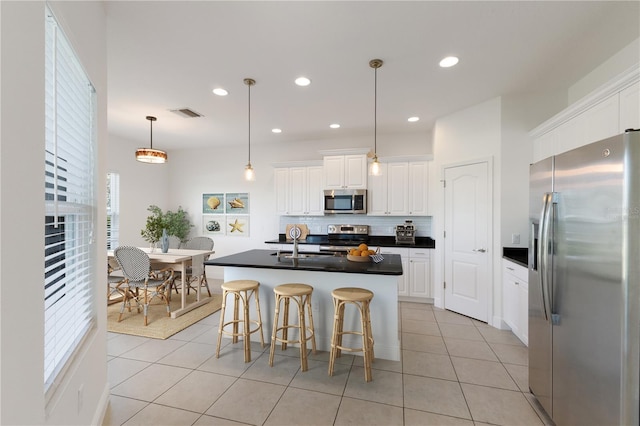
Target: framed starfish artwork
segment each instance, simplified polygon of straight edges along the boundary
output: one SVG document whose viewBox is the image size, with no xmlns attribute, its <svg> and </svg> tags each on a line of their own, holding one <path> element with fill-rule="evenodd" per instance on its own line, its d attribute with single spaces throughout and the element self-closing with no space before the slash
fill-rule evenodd
<svg viewBox="0 0 640 426">
<path fill-rule="evenodd" d="M 226 235 L 230 236 L 249 237 L 249 215 L 244 216 L 228 215 L 226 217 Z"/>
</svg>

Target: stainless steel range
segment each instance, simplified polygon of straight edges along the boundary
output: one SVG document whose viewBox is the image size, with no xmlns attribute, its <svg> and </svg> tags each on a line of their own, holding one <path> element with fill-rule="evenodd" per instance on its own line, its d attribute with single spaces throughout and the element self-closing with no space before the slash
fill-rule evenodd
<svg viewBox="0 0 640 426">
<path fill-rule="evenodd" d="M 369 238 L 369 225 L 350 225 L 340 224 L 338 225 L 328 225 L 327 234 L 328 244 L 319 246 L 321 251 L 347 252 L 350 247 L 356 246 L 362 243 L 367 243 Z"/>
</svg>

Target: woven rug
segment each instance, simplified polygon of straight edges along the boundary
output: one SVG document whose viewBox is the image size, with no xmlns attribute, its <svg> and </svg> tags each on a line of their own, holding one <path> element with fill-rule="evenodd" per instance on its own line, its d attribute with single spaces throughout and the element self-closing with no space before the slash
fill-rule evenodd
<svg viewBox="0 0 640 426">
<path fill-rule="evenodd" d="M 107 331 L 112 332 L 161 339 L 166 339 L 215 312 L 221 309 L 222 294 L 213 294 L 209 302 L 174 319 L 166 316 L 166 310 L 163 303 L 160 299 L 154 299 L 148 310 L 148 325 L 144 327 L 144 318 L 142 308 L 138 314 L 133 301 L 131 312 L 125 309 L 121 323 L 117 321 L 123 303 L 115 303 L 107 306 Z M 171 311 L 180 309 L 180 295 L 173 294 L 171 300 Z M 191 292 L 187 297 L 187 302 L 195 300 L 195 293 Z"/>
</svg>

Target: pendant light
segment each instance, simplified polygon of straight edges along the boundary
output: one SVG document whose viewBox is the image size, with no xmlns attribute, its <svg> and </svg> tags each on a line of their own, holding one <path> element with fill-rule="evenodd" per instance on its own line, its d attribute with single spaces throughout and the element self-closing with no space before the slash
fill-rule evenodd
<svg viewBox="0 0 640 426">
<path fill-rule="evenodd" d="M 383 61 L 379 59 L 373 59 L 369 62 L 369 66 L 374 69 L 374 147 L 373 160 L 371 164 L 371 170 L 370 168 L 371 175 L 378 176 L 380 175 L 380 164 L 378 160 L 377 153 L 377 69 L 383 65 Z"/>
<path fill-rule="evenodd" d="M 252 167 L 250 159 L 250 151 L 251 129 L 251 86 L 255 85 L 256 81 L 250 78 L 246 78 L 242 81 L 248 86 L 248 162 L 245 168 L 245 180 L 250 181 L 255 181 L 255 173 Z"/>
<path fill-rule="evenodd" d="M 150 121 L 150 148 L 140 148 L 136 150 L 136 160 L 141 162 L 148 163 L 158 164 L 162 163 L 166 163 L 168 158 L 167 153 L 164 151 L 153 149 L 152 132 L 152 128 L 153 122 L 157 120 L 157 118 L 152 116 L 147 116 L 146 119 Z"/>
</svg>

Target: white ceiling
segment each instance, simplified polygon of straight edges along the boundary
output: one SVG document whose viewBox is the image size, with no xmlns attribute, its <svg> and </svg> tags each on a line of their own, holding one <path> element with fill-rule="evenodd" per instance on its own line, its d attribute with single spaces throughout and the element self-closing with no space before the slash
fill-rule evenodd
<svg viewBox="0 0 640 426">
<path fill-rule="evenodd" d="M 144 116 L 156 115 L 153 131 L 154 148 L 169 150 L 246 143 L 248 135 L 248 87 L 242 82 L 247 76 L 257 81 L 251 90 L 251 144 L 265 144 L 374 134 L 374 70 L 367 65 L 373 57 L 385 60 L 378 72 L 377 121 L 378 135 L 402 132 L 428 134 L 437 118 L 497 96 L 554 89 L 563 90 L 639 36 L 639 2 L 473 1 L 371 1 L 281 1 L 110 1 L 105 4 L 108 16 L 108 110 L 109 132 L 148 147 L 149 123 Z M 450 69 L 439 68 L 438 61 L 446 55 L 460 56 L 460 64 Z M 201 118 L 183 118 L 168 110 L 189 107 L 205 116 Z M 294 85 L 293 80 L 302 75 L 309 77 L 313 83 L 305 89 Z M 224 86 L 230 93 L 225 97 L 214 96 L 211 89 Z M 407 123 L 409 116 L 420 116 L 419 123 Z M 334 121 L 343 126 L 336 131 L 328 128 Z M 284 130 L 280 135 L 270 133 L 275 126 Z"/>
</svg>

